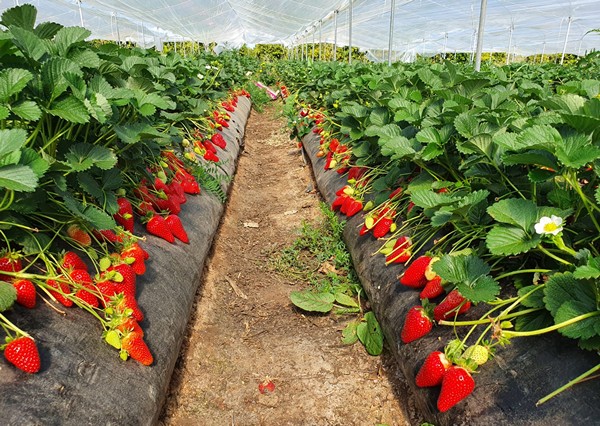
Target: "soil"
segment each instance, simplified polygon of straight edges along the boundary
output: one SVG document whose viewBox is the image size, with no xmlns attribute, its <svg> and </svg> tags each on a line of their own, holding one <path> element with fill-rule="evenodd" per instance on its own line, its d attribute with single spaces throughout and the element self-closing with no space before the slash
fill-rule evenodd
<svg viewBox="0 0 600 426">
<path fill-rule="evenodd" d="M 173 376 L 168 398 L 160 421 L 160 425 L 278 425 L 406 425 L 406 388 L 391 356 L 386 353 L 378 357 L 369 356 L 361 344 L 346 346 L 341 343 L 341 332 L 349 318 L 326 315 L 310 315 L 295 309 L 289 300 L 289 292 L 307 287 L 307 283 L 291 281 L 269 267 L 269 260 L 298 237 L 297 230 L 304 221 L 319 221 L 319 196 L 315 191 L 311 173 L 294 141 L 290 141 L 280 112 L 280 104 L 273 103 L 261 113 L 252 112 L 246 129 L 245 148 L 241 155 L 224 217 L 205 270 L 187 336 Z M 274 391 L 259 392 L 259 383 L 270 381 L 274 384 Z"/>
</svg>

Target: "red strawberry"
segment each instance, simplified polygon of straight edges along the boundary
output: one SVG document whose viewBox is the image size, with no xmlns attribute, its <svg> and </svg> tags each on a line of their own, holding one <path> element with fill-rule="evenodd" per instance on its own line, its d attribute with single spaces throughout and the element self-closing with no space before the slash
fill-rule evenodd
<svg viewBox="0 0 600 426">
<path fill-rule="evenodd" d="M 66 271 L 68 271 L 76 269 L 81 270 L 89 270 L 87 265 L 78 254 L 72 251 L 66 251 L 59 262 L 62 267 Z"/>
<path fill-rule="evenodd" d="M 441 389 L 439 397 L 438 396 L 437 406 L 440 412 L 445 412 L 471 394 L 475 387 L 475 383 L 470 373 L 465 368 L 457 366 L 453 366 L 448 369 L 444 375 Z"/>
<path fill-rule="evenodd" d="M 144 336 L 144 333 L 138 322 L 133 318 L 128 317 L 126 318 L 122 318 L 119 323 L 115 328 L 120 331 L 124 334 L 128 331 L 130 332 L 134 332 L 140 335 L 140 336 Z"/>
<path fill-rule="evenodd" d="M 166 224 L 168 225 L 169 229 L 174 236 L 181 241 L 189 245 L 189 239 L 187 234 L 179 217 L 175 215 L 169 215 L 165 220 Z"/>
<path fill-rule="evenodd" d="M 0 258 L 0 271 L 13 272 L 17 272 L 22 270 L 22 263 L 20 259 L 21 257 L 20 253 L 5 251 Z M 10 282 L 12 277 L 4 274 L 0 274 L 0 280 Z"/>
<path fill-rule="evenodd" d="M 205 140 L 204 143 L 205 148 L 209 151 L 216 155 L 217 153 L 217 151 L 215 147 L 210 140 Z"/>
<path fill-rule="evenodd" d="M 347 211 L 346 214 L 348 217 L 352 217 L 363 209 L 363 205 L 361 201 L 354 199 Z"/>
<path fill-rule="evenodd" d="M 417 374 L 416 381 L 417 386 L 422 387 L 430 387 L 437 386 L 441 384 L 446 371 L 452 364 L 441 351 L 434 351 L 426 358 L 424 363 Z"/>
<path fill-rule="evenodd" d="M 114 265 L 110 266 L 107 270 L 109 272 L 113 271 L 117 272 L 121 275 L 122 279 L 113 278 L 113 280 L 116 284 L 116 292 L 119 293 L 121 292 L 128 296 L 135 298 L 136 294 L 136 275 L 132 267 L 124 263 Z"/>
<path fill-rule="evenodd" d="M 444 319 L 452 318 L 457 314 L 456 309 L 460 306 L 458 310 L 458 314 L 465 313 L 471 306 L 471 302 L 466 299 L 459 293 L 457 289 L 452 290 L 440 304 L 434 308 L 434 317 L 435 321 L 446 320 Z"/>
<path fill-rule="evenodd" d="M 155 215 L 146 223 L 146 228 L 148 232 L 154 235 L 164 239 L 170 243 L 175 243 L 175 238 L 168 226 L 163 217 L 159 215 Z"/>
<path fill-rule="evenodd" d="M 99 308 L 99 301 L 97 297 L 95 295 L 88 291 L 82 288 L 82 289 L 77 290 L 76 294 L 75 292 L 75 297 L 91 306 L 95 308 Z"/>
<path fill-rule="evenodd" d="M 182 187 L 180 183 L 177 181 L 173 180 L 168 184 L 169 188 L 170 194 L 177 197 L 177 201 L 181 204 L 185 204 L 187 200 L 186 197 L 185 192 Z"/>
<path fill-rule="evenodd" d="M 102 279 L 96 282 L 95 284 L 102 297 L 101 296 L 101 300 L 104 306 L 108 304 L 111 298 L 117 294 L 117 283 L 111 280 L 106 279 Z"/>
<path fill-rule="evenodd" d="M 141 201 L 137 208 L 137 211 L 140 216 L 144 216 L 151 212 L 153 214 L 157 212 L 149 201 Z"/>
<path fill-rule="evenodd" d="M 444 293 L 444 289 L 442 285 L 442 280 L 440 276 L 437 276 L 431 280 L 429 280 L 419 295 L 420 299 L 433 299 L 443 294 Z"/>
<path fill-rule="evenodd" d="M 359 235 L 362 236 L 366 235 L 371 230 L 365 225 L 363 225 L 359 232 Z"/>
<path fill-rule="evenodd" d="M 137 333 L 133 332 L 129 332 L 123 336 L 121 340 L 121 344 L 122 350 L 128 354 L 131 358 L 145 365 L 151 365 L 153 361 L 153 357 L 151 353 L 142 336 Z"/>
<path fill-rule="evenodd" d="M 72 239 L 79 243 L 81 245 L 86 247 L 91 245 L 92 241 L 90 235 L 86 231 L 82 229 L 76 224 L 71 224 L 67 229 L 67 235 Z"/>
<path fill-rule="evenodd" d="M 105 241 L 113 243 L 121 242 L 122 238 L 113 231 L 109 229 L 104 229 L 106 230 L 94 230 L 93 232 L 97 239 L 101 241 Z"/>
<path fill-rule="evenodd" d="M 134 261 L 128 260 L 127 263 L 132 268 L 136 275 L 143 275 L 146 269 L 145 262 L 145 255 L 143 249 L 136 244 L 135 246 L 133 245 L 125 249 L 121 253 L 121 258 L 126 259 L 130 258 Z"/>
<path fill-rule="evenodd" d="M 55 289 L 58 291 L 49 290 L 50 294 L 61 304 L 66 307 L 73 307 L 73 301 L 67 298 L 64 294 L 70 294 L 71 291 L 67 283 L 61 281 L 61 282 L 51 279 L 50 279 L 45 282 L 50 287 Z"/>
<path fill-rule="evenodd" d="M 427 312 L 423 306 L 413 306 L 407 313 L 401 333 L 401 340 L 405 343 L 409 343 L 420 338 L 427 334 L 432 330 L 433 324 Z"/>
<path fill-rule="evenodd" d="M 208 161 L 217 162 L 219 162 L 219 158 L 212 152 L 211 151 L 207 151 L 204 155 L 203 158 Z"/>
<path fill-rule="evenodd" d="M 76 269 L 69 272 L 69 275 L 72 280 L 78 284 L 82 285 L 83 286 L 92 284 L 92 279 L 87 270 L 81 269 Z"/>
<path fill-rule="evenodd" d="M 127 198 L 121 197 L 117 199 L 117 201 L 119 208 L 118 212 L 114 216 L 115 221 L 121 225 L 126 230 L 133 233 L 134 227 L 134 221 L 133 210 L 132 206 L 130 202 Z"/>
<path fill-rule="evenodd" d="M 262 382 L 258 384 L 259 393 L 264 394 L 268 392 L 273 392 L 275 389 L 275 385 L 271 379 L 267 378 Z"/>
<path fill-rule="evenodd" d="M 12 281 L 12 285 L 13 285 L 17 292 L 17 297 L 16 301 L 21 305 L 27 308 L 31 309 L 35 307 L 36 303 L 36 295 L 37 297 L 35 286 L 30 280 L 24 279 L 17 279 Z"/>
<path fill-rule="evenodd" d="M 427 282 L 427 280 L 425 276 L 425 272 L 431 260 L 431 257 L 423 255 L 411 262 L 400 279 L 400 283 L 406 286 L 413 288 L 421 288 L 425 286 Z"/>
<path fill-rule="evenodd" d="M 381 238 L 387 234 L 390 230 L 391 226 L 393 222 L 392 218 L 384 217 L 377 221 L 377 222 L 373 228 L 373 236 L 376 238 Z"/>
<path fill-rule="evenodd" d="M 11 341 L 4 347 L 4 355 L 7 361 L 11 363 L 21 370 L 28 373 L 37 373 L 41 367 L 41 362 L 38 350 L 34 340 L 30 337 L 26 336 L 22 336 Z"/>
<path fill-rule="evenodd" d="M 216 133 L 212 135 L 211 139 L 212 143 L 222 149 L 225 149 L 226 147 L 226 142 L 222 135 L 218 133 Z"/>
<path fill-rule="evenodd" d="M 410 248 L 412 243 L 409 237 L 405 236 L 401 236 L 396 242 L 391 253 L 386 256 L 386 263 L 403 263 L 407 262 L 410 258 L 411 254 Z"/>
</svg>

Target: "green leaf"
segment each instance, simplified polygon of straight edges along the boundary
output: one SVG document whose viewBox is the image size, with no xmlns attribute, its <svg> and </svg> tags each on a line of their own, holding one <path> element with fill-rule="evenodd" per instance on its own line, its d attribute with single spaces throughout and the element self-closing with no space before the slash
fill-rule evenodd
<svg viewBox="0 0 600 426">
<path fill-rule="evenodd" d="M 365 322 L 360 323 L 357 328 L 357 333 L 358 337 L 363 344 L 370 355 L 376 356 L 381 354 L 383 349 L 383 334 L 379 324 L 373 312 L 367 312 L 364 316 Z"/>
<path fill-rule="evenodd" d="M 355 307 L 359 307 L 359 306 L 357 302 L 354 298 L 343 293 L 336 293 L 335 296 L 335 301 L 340 304 L 346 306 Z"/>
<path fill-rule="evenodd" d="M 537 330 L 553 325 L 554 322 L 552 316 L 545 310 L 535 312 L 520 316 L 516 319 L 515 326 L 516 331 L 532 331 Z"/>
<path fill-rule="evenodd" d="M 104 211 L 94 205 L 90 204 L 85 205 L 80 202 L 67 193 L 63 193 L 64 205 L 67 209 L 77 217 L 81 218 L 94 228 L 99 229 L 113 229 L 116 225 L 114 219 Z"/>
<path fill-rule="evenodd" d="M 83 41 L 92 34 L 91 31 L 81 27 L 74 27 L 64 27 L 59 30 L 55 36 L 54 43 L 60 56 L 65 56 L 69 50 L 71 46 L 75 44 Z"/>
<path fill-rule="evenodd" d="M 498 201 L 487 209 L 488 213 L 498 222 L 508 224 L 516 225 L 528 232 L 536 222 L 538 217 L 538 210 L 537 206 L 533 201 L 529 200 L 511 198 Z"/>
<path fill-rule="evenodd" d="M 557 329 L 560 333 L 570 338 L 579 338 L 588 339 L 600 335 L 600 316 L 592 316 L 592 317 L 580 320 L 570 325 Z M 595 312 L 600 314 L 600 311 L 594 306 L 590 306 L 584 302 L 574 300 L 570 300 L 563 303 L 556 312 L 554 319 L 557 324 L 567 321 L 579 316 Z"/>
<path fill-rule="evenodd" d="M 479 124 L 479 122 L 476 116 L 469 112 L 465 112 L 460 114 L 455 118 L 454 122 L 454 126 L 459 134 L 466 139 L 469 139 L 476 135 Z"/>
<path fill-rule="evenodd" d="M 47 61 L 43 64 L 41 72 L 42 80 L 44 86 L 45 92 L 49 97 L 51 101 L 57 98 L 67 90 L 69 86 L 67 75 L 72 74 L 78 76 L 83 76 L 83 72 L 77 64 L 69 59 L 65 58 L 56 57 Z"/>
<path fill-rule="evenodd" d="M 543 148 L 554 152 L 554 147 L 559 146 L 563 144 L 562 138 L 559 132 L 554 127 L 547 125 L 535 125 L 523 130 L 517 137 L 517 146 L 515 150 L 521 150 L 527 148 Z"/>
<path fill-rule="evenodd" d="M 49 40 L 53 38 L 58 31 L 64 26 L 54 22 L 42 22 L 35 27 L 34 32 L 39 38 Z"/>
<path fill-rule="evenodd" d="M 31 168 L 38 178 L 41 178 L 46 172 L 49 168 L 49 164 L 48 161 L 41 157 L 39 153 L 34 150 L 30 148 L 24 148 L 21 153 L 20 164 L 27 166 Z"/>
<path fill-rule="evenodd" d="M 0 168 L 0 187 L 1 187 L 16 191 L 28 192 L 32 192 L 38 187 L 38 177 L 30 167 L 23 165 L 9 165 Z"/>
<path fill-rule="evenodd" d="M 382 139 L 379 140 L 382 155 L 390 157 L 395 160 L 400 159 L 404 157 L 410 156 L 415 154 L 416 152 L 411 141 L 403 136 L 397 136 L 386 140 Z"/>
<path fill-rule="evenodd" d="M 4 281 L 0 281 L 0 313 L 8 309 L 13 305 L 16 300 L 17 296 L 16 290 L 14 286 Z"/>
<path fill-rule="evenodd" d="M 357 342 L 358 340 L 357 328 L 360 323 L 359 321 L 350 321 L 342 331 L 342 343 L 346 345 L 351 345 Z"/>
<path fill-rule="evenodd" d="M 411 193 L 411 200 L 416 206 L 424 208 L 433 208 L 441 206 L 448 205 L 452 204 L 457 201 L 457 198 L 452 196 L 445 193 L 438 193 L 428 190 L 413 190 Z"/>
<path fill-rule="evenodd" d="M 294 291 L 290 293 L 290 299 L 294 305 L 306 311 L 326 313 L 332 310 L 335 301 L 335 297 L 333 294 L 326 292 L 298 291 Z"/>
<path fill-rule="evenodd" d="M 573 276 L 578 279 L 593 279 L 600 278 L 600 257 L 596 257 L 588 260 L 588 263 L 585 265 L 578 266 L 573 273 Z"/>
<path fill-rule="evenodd" d="M 0 102 L 8 102 L 11 97 L 21 92 L 27 85 L 27 83 L 33 79 L 33 74 L 27 70 L 14 68 L 9 68 L 0 72 Z"/>
<path fill-rule="evenodd" d="M 445 225 L 456 217 L 452 211 L 445 211 L 441 209 L 434 213 L 430 220 L 431 225 L 434 227 L 441 227 Z"/>
<path fill-rule="evenodd" d="M 575 300 L 583 303 L 591 309 L 596 309 L 596 297 L 597 283 L 584 280 L 578 280 L 570 273 L 556 273 L 548 280 L 544 291 L 545 295 L 544 300 L 547 309 L 555 317 L 558 310 L 563 303 Z"/>
<path fill-rule="evenodd" d="M 348 104 L 350 105 L 345 105 L 341 107 L 342 112 L 343 112 L 352 116 L 356 118 L 362 118 L 366 117 L 369 113 L 369 109 L 363 106 L 356 104 Z"/>
<path fill-rule="evenodd" d="M 433 270 L 443 279 L 455 285 L 460 293 L 466 298 L 470 300 L 474 303 L 492 301 L 499 293 L 500 289 L 498 284 L 492 277 L 488 275 L 491 269 L 489 265 L 475 255 L 462 255 L 456 256 L 444 255 L 438 261 L 433 264 Z"/>
<path fill-rule="evenodd" d="M 486 244 L 491 253 L 495 255 L 515 255 L 527 252 L 538 245 L 542 238 L 537 234 L 531 235 L 527 234 L 523 229 L 512 226 L 502 225 L 495 225 L 488 233 L 486 237 Z"/>
<path fill-rule="evenodd" d="M 65 120 L 73 123 L 84 124 L 89 122 L 89 115 L 85 104 L 80 100 L 73 96 L 68 96 L 68 97 L 53 103 L 51 108 L 47 112 L 52 115 L 57 116 Z"/>
<path fill-rule="evenodd" d="M 16 27 L 10 27 L 10 31 L 14 38 L 15 45 L 23 52 L 24 56 L 30 58 L 34 61 L 39 62 L 42 57 L 48 53 L 45 43 L 37 36 L 29 30 Z"/>
<path fill-rule="evenodd" d="M 108 101 L 102 94 L 96 93 L 92 93 L 90 97 L 85 99 L 84 102 L 91 116 L 95 119 L 102 124 L 106 123 L 108 119 L 112 116 L 113 112 L 111 104 Z"/>
<path fill-rule="evenodd" d="M 592 144 L 591 137 L 581 134 L 577 134 L 566 137 L 561 145 L 556 147 L 556 155 L 559 161 L 568 167 L 575 168 L 579 168 L 591 163 L 600 157 L 600 148 L 599 148 Z"/>
<path fill-rule="evenodd" d="M 1 105 L 0 103 L 0 120 L 3 120 L 9 117 L 10 113 L 10 110 L 5 105 Z"/>
<path fill-rule="evenodd" d="M 33 101 L 23 101 L 23 102 L 10 106 L 13 113 L 22 119 L 30 121 L 37 121 L 42 117 L 42 112 L 38 105 Z"/>
<path fill-rule="evenodd" d="M 117 156 L 109 149 L 102 146 L 85 143 L 80 143 L 71 146 L 68 153 L 65 156 L 67 161 L 67 165 L 75 171 L 83 171 L 87 170 L 93 166 L 106 170 L 113 168 L 117 162 Z M 107 228 L 99 228 L 103 230 Z"/>
<path fill-rule="evenodd" d="M 140 141 L 144 138 L 161 138 L 165 136 L 154 127 L 147 123 L 131 123 L 131 124 L 120 126 L 115 126 L 114 129 L 115 132 L 122 142 L 128 144 L 133 144 Z"/>
<path fill-rule="evenodd" d="M 22 129 L 2 129 L 0 132 L 0 157 L 18 150 L 25 144 L 27 138 L 27 134 L 26 130 Z"/>
<path fill-rule="evenodd" d="M 530 308 L 544 308 L 544 299 L 543 301 L 544 295 L 543 288 L 538 285 L 529 285 L 518 290 L 518 296 L 523 298 L 520 303 L 523 307 Z M 525 297 L 524 296 L 532 291 L 532 293 Z"/>
<path fill-rule="evenodd" d="M 25 4 L 20 6 L 11 8 L 6 10 L 2 13 L 1 20 L 2 25 L 7 27 L 12 26 L 19 27 L 24 29 L 33 30 L 37 16 L 37 10 L 32 4 Z"/>
<path fill-rule="evenodd" d="M 389 120 L 389 114 L 387 108 L 379 107 L 372 111 L 369 117 L 371 124 L 380 127 L 388 124 Z"/>
</svg>

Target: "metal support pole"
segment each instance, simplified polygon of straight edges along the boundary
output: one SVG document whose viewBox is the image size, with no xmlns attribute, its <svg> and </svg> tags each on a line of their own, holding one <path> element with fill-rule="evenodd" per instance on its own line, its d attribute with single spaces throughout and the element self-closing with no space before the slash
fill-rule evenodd
<svg viewBox="0 0 600 426">
<path fill-rule="evenodd" d="M 142 47 L 145 48 L 145 33 L 144 28 L 144 24 L 143 20 L 141 24 L 142 28 Z"/>
<path fill-rule="evenodd" d="M 448 33 L 446 32 L 444 36 L 443 54 L 443 58 L 445 59 L 446 58 L 447 50 Z"/>
<path fill-rule="evenodd" d="M 320 20 L 319 23 L 319 61 L 323 60 L 322 59 L 322 20 Z"/>
<path fill-rule="evenodd" d="M 546 45 L 546 41 L 545 43 L 544 41 L 543 46 L 541 57 L 540 63 L 543 63 L 544 59 Z"/>
<path fill-rule="evenodd" d="M 572 21 L 572 17 L 570 15 L 568 19 L 568 24 L 566 33 L 565 40 L 562 52 L 560 64 L 563 65 L 565 55 L 571 26 Z"/>
<path fill-rule="evenodd" d="M 314 29 L 313 27 L 312 42 L 312 60 L 314 63 L 315 57 L 315 34 Z"/>
<path fill-rule="evenodd" d="M 78 0 L 78 10 L 79 8 L 80 21 L 81 27 L 85 27 L 83 17 L 81 5 L 81 0 Z"/>
<path fill-rule="evenodd" d="M 114 16 L 115 20 L 115 24 L 117 33 L 117 38 L 119 46 L 121 43 L 121 41 L 119 27 L 117 14 L 115 12 Z"/>
<path fill-rule="evenodd" d="M 391 0 L 390 17 L 389 37 L 388 50 L 388 65 L 389 67 L 392 63 L 392 55 L 394 36 L 395 11 L 395 4 L 396 4 L 395 0 Z"/>
<path fill-rule="evenodd" d="M 479 22 L 477 38 L 477 42 L 475 64 L 475 70 L 480 72 L 481 62 L 481 58 L 483 46 L 483 35 L 485 26 L 485 22 L 487 5 L 487 0 L 482 0 L 481 3 Z"/>
<path fill-rule="evenodd" d="M 338 24 L 338 15 L 339 11 L 335 9 L 334 14 L 334 36 L 333 57 L 333 62 L 337 61 L 337 44 Z"/>
<path fill-rule="evenodd" d="M 348 43 L 349 51 L 348 63 L 351 64 L 352 62 L 352 31 L 353 11 L 353 0 L 349 0 L 349 39 Z"/>
<path fill-rule="evenodd" d="M 512 40 L 514 28 L 514 24 L 511 23 L 511 25 L 509 29 L 509 43 L 506 58 L 506 65 L 508 65 L 510 61 L 510 56 L 512 48 Z"/>
</svg>

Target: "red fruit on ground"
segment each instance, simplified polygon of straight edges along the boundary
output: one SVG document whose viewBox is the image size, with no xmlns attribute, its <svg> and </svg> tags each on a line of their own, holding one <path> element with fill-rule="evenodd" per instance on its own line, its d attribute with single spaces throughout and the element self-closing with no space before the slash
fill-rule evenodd
<svg viewBox="0 0 600 426">
<path fill-rule="evenodd" d="M 263 382 L 259 383 L 258 387 L 259 393 L 264 394 L 268 392 L 273 392 L 275 389 L 275 385 L 272 380 L 271 380 L 267 378 Z"/>
<path fill-rule="evenodd" d="M 0 271 L 11 272 L 17 272 L 22 270 L 21 254 L 15 252 L 11 252 L 5 251 L 0 258 Z M 13 277 L 5 274 L 0 274 L 0 280 L 10 282 Z"/>
<path fill-rule="evenodd" d="M 179 217 L 175 215 L 169 215 L 165 220 L 166 224 L 168 225 L 169 229 L 174 236 L 181 241 L 189 245 L 189 238 Z"/>
<path fill-rule="evenodd" d="M 162 238 L 170 243 L 175 243 L 175 238 L 168 226 L 163 217 L 159 215 L 155 215 L 147 222 L 146 227 L 147 231 L 152 234 L 161 238 Z"/>
<path fill-rule="evenodd" d="M 422 306 L 414 306 L 407 312 L 401 333 L 401 340 L 406 344 L 418 339 L 429 333 L 432 329 L 433 323 L 426 311 Z"/>
<path fill-rule="evenodd" d="M 73 301 L 64 296 L 71 293 L 71 291 L 68 284 L 64 282 L 60 282 L 52 279 L 46 281 L 48 286 L 57 290 L 58 291 L 49 290 L 50 294 L 61 304 L 66 307 L 73 307 Z"/>
<path fill-rule="evenodd" d="M 428 355 L 416 376 L 416 384 L 420 387 L 430 387 L 437 386 L 441 384 L 446 371 L 452 364 L 441 351 L 434 351 Z"/>
<path fill-rule="evenodd" d="M 90 246 L 92 241 L 90 235 L 76 224 L 71 224 L 67 229 L 67 234 L 70 238 L 74 240 L 84 247 Z"/>
<path fill-rule="evenodd" d="M 373 236 L 376 238 L 381 238 L 387 234 L 390 230 L 391 226 L 393 222 L 392 218 L 384 217 L 377 221 L 373 228 Z"/>
<path fill-rule="evenodd" d="M 90 275 L 87 271 L 88 270 L 80 269 L 76 269 L 69 272 L 69 275 L 72 280 L 78 284 L 83 285 L 88 285 L 92 284 L 93 281 Z"/>
<path fill-rule="evenodd" d="M 127 332 L 134 332 L 140 335 L 140 336 L 144 336 L 144 333 L 138 322 L 133 318 L 127 317 L 129 318 L 123 318 L 119 324 L 115 328 L 120 331 L 124 334 Z"/>
<path fill-rule="evenodd" d="M 99 301 L 97 297 L 95 295 L 84 289 L 80 289 L 75 293 L 75 297 L 91 306 L 95 308 L 99 308 Z"/>
<path fill-rule="evenodd" d="M 410 258 L 411 254 L 411 247 L 412 243 L 409 237 L 405 236 L 399 237 L 394 245 L 392 252 L 386 256 L 386 263 L 403 263 L 407 262 Z"/>
<path fill-rule="evenodd" d="M 211 139 L 212 143 L 222 149 L 225 149 L 226 147 L 226 142 L 222 135 L 218 133 L 216 133 L 212 135 Z"/>
<path fill-rule="evenodd" d="M 130 258 L 134 259 L 132 263 L 127 262 L 131 268 L 132 268 L 136 275 L 142 275 L 146 272 L 145 259 L 145 255 L 143 249 L 136 244 L 135 246 L 131 246 L 125 249 L 121 253 L 121 258 L 123 259 Z"/>
<path fill-rule="evenodd" d="M 22 336 L 8 343 L 4 349 L 4 355 L 6 360 L 22 371 L 29 373 L 37 373 L 41 366 L 41 362 L 38 350 L 35 341 L 31 338 L 26 336 Z"/>
<path fill-rule="evenodd" d="M 435 321 L 446 320 L 444 319 L 452 318 L 456 315 L 464 313 L 471 307 L 471 302 L 466 299 L 459 293 L 457 289 L 452 290 L 440 304 L 434 308 L 434 317 Z"/>
<path fill-rule="evenodd" d="M 75 270 L 75 269 L 88 271 L 88 266 L 78 254 L 72 251 L 66 251 L 59 262 L 62 267 L 65 271 Z"/>
<path fill-rule="evenodd" d="M 30 280 L 24 279 L 12 280 L 12 284 L 17 292 L 17 297 L 16 301 L 21 305 L 27 308 L 31 309 L 35 307 L 37 295 L 35 286 Z"/>
<path fill-rule="evenodd" d="M 363 204 L 361 201 L 354 199 L 350 206 L 349 207 L 346 214 L 348 217 L 352 217 L 363 209 Z"/>
<path fill-rule="evenodd" d="M 114 279 L 113 280 L 115 283 L 117 293 L 123 293 L 127 296 L 136 297 L 136 275 L 132 267 L 124 263 L 120 263 L 115 265 L 110 266 L 107 270 L 109 272 L 113 271 L 117 272 L 121 275 L 122 279 L 121 281 Z"/>
<path fill-rule="evenodd" d="M 124 351 L 128 353 L 131 358 L 147 366 L 151 365 L 153 361 L 153 357 L 147 345 L 143 339 L 143 336 L 138 334 L 139 333 L 131 332 L 124 335 L 121 340 L 121 346 Z"/>
<path fill-rule="evenodd" d="M 431 257 L 423 255 L 411 262 L 404 272 L 400 279 L 400 283 L 406 286 L 413 288 L 422 288 L 427 284 L 427 280 L 425 276 L 425 272 L 428 266 L 431 261 Z"/>
<path fill-rule="evenodd" d="M 133 208 L 130 202 L 127 198 L 122 197 L 117 199 L 117 203 L 119 207 L 118 212 L 114 216 L 115 221 L 121 225 L 126 231 L 133 232 L 134 227 L 134 223 Z"/>
<path fill-rule="evenodd" d="M 433 299 L 443 294 L 445 290 L 442 285 L 442 280 L 440 276 L 437 276 L 431 280 L 429 280 L 419 295 L 420 299 Z"/>
<path fill-rule="evenodd" d="M 470 373 L 465 368 L 457 366 L 452 366 L 445 372 L 443 379 L 440 394 L 438 398 L 437 405 L 439 411 L 443 413 L 447 411 L 472 393 L 475 387 L 475 383 Z"/>
</svg>

